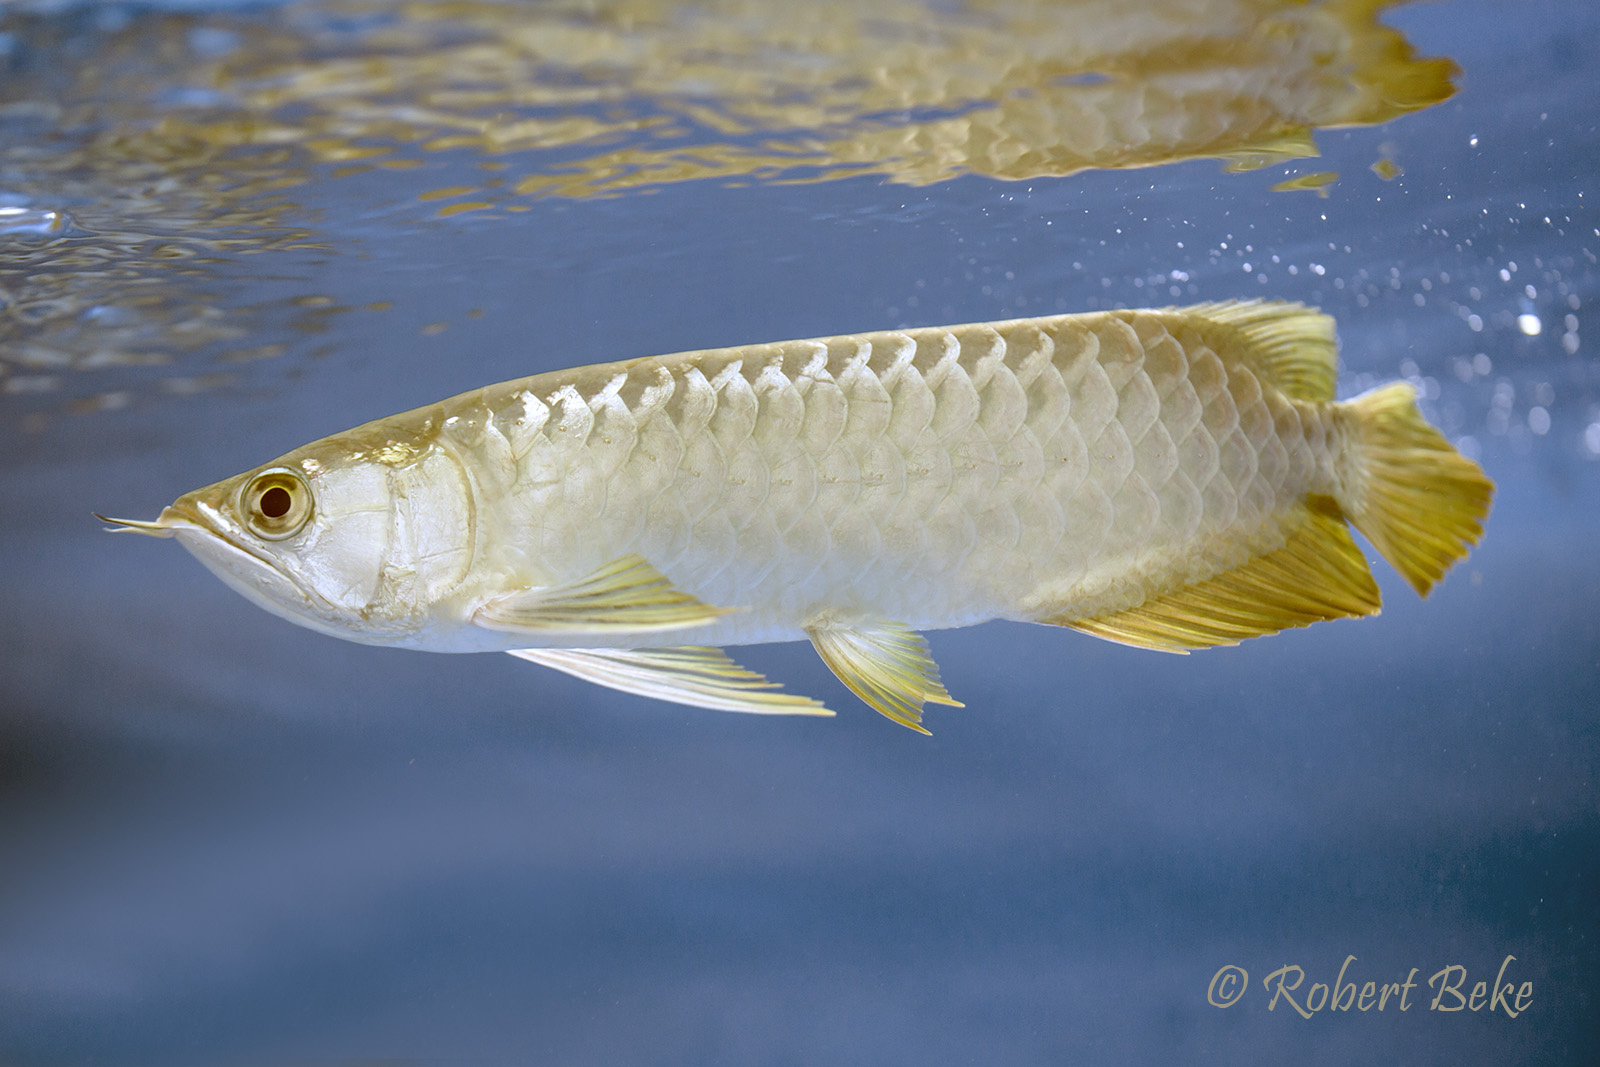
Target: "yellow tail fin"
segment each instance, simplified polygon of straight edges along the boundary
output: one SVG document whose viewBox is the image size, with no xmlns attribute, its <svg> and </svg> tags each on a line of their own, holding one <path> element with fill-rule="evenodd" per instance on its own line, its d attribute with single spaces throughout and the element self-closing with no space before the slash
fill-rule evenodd
<svg viewBox="0 0 1600 1067">
<path fill-rule="evenodd" d="M 1416 409 L 1414 389 L 1403 381 L 1379 387 L 1340 405 L 1348 438 L 1340 470 L 1343 487 L 1338 500 L 1347 517 L 1422 596 L 1480 539 L 1495 487 L 1477 464 L 1461 455 Z"/>
</svg>

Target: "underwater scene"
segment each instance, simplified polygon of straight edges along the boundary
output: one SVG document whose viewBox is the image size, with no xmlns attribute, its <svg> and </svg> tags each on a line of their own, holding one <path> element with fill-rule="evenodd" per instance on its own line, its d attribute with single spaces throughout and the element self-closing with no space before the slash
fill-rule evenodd
<svg viewBox="0 0 1600 1067">
<path fill-rule="evenodd" d="M 1600 325 L 1600 10 L 1588 0 L 815 0 L 470 0 L 9 1 L 0 14 L 0 1065 L 1196 1063 L 1593 1064 L 1600 1050 Z M 169 543 L 103 531 L 153 526 L 172 501 L 332 434 L 493 384 L 582 365 L 793 339 L 1249 300 L 1302 302 L 1337 323 L 1339 400 L 1404 381 L 1427 420 L 1495 483 L 1481 539 L 1423 598 L 1389 561 L 1431 534 L 1353 542 L 1378 583 L 1383 609 L 1177 656 L 1126 644 L 1126 628 L 994 621 L 929 628 L 917 709 L 865 693 L 822 640 L 724 641 L 739 666 L 693 662 L 725 706 L 838 714 L 739 714 L 660 699 L 663 675 L 555 655 L 442 654 L 342 640 L 262 611 L 260 588 Z M 297 481 L 273 476 L 256 497 L 269 542 L 300 530 Z M 618 394 L 547 395 L 551 433 Z M 688 610 L 625 560 L 659 610 Z M 552 609 L 547 599 L 496 616 L 511 629 Z"/>
</svg>

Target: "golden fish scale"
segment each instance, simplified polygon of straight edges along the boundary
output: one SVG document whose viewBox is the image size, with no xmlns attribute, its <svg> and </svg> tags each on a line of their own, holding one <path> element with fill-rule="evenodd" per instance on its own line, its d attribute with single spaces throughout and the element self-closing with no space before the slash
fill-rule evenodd
<svg viewBox="0 0 1600 1067">
<path fill-rule="evenodd" d="M 1089 616 L 1137 604 L 1152 595 L 1214 574 L 1283 544 L 1282 523 L 1308 492 L 1332 493 L 1336 428 L 1326 406 L 1293 400 L 1205 342 L 1203 324 L 1182 311 L 1121 312 L 756 345 L 560 371 L 487 388 L 426 410 L 474 483 L 477 554 L 472 580 L 510 586 L 568 581 L 626 553 L 641 553 L 684 590 L 708 602 L 747 609 L 694 632 L 697 644 L 801 637 L 801 625 L 824 614 L 842 620 L 889 618 L 917 628 L 955 626 L 993 617 Z"/>
</svg>

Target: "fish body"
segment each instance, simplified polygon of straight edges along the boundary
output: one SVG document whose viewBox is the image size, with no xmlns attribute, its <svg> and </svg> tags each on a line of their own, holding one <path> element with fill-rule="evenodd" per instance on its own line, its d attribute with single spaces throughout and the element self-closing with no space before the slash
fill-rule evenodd
<svg viewBox="0 0 1600 1067">
<path fill-rule="evenodd" d="M 924 702 L 953 704 L 918 632 L 1001 618 L 1069 626 L 1114 640 L 1177 652 L 1379 609 L 1378 590 L 1345 525 L 1349 519 L 1424 593 L 1480 536 L 1493 485 L 1418 415 L 1408 385 L 1390 385 L 1344 403 L 1334 401 L 1336 349 L 1332 319 L 1298 305 L 1254 302 L 1082 314 L 742 346 L 556 371 L 488 387 L 322 439 L 255 470 L 184 496 L 145 532 L 171 533 L 245 596 L 294 621 L 352 640 L 445 652 L 502 650 L 624 690 L 732 711 L 823 711 L 728 661 L 719 646 L 809 638 L 843 681 L 880 711 L 918 730 Z"/>
</svg>

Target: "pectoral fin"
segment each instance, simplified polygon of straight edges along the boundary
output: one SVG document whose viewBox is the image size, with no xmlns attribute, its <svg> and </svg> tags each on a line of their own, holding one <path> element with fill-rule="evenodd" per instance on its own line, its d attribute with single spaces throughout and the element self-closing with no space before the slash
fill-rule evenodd
<svg viewBox="0 0 1600 1067">
<path fill-rule="evenodd" d="M 965 706 L 952 699 L 940 681 L 938 669 L 929 653 L 927 642 L 920 634 L 900 624 L 885 622 L 844 626 L 829 622 L 807 627 L 807 632 L 820 656 L 841 681 L 870 706 L 891 719 L 924 734 L 930 733 L 921 724 L 921 711 L 924 701 L 958 707 Z"/>
<path fill-rule="evenodd" d="M 644 632 L 676 629 L 708 623 L 736 609 L 713 607 L 680 590 L 641 556 L 630 553 L 568 584 L 520 590 L 494 599 L 477 608 L 473 622 L 488 629 L 545 636 L 555 632 Z"/>
<path fill-rule="evenodd" d="M 830 716 L 834 713 L 812 698 L 774 691 L 779 687 L 760 674 L 740 667 L 718 648 L 698 646 L 627 650 L 603 649 L 531 649 L 511 651 L 514 656 L 564 672 L 590 682 L 640 696 L 709 709 L 762 714 L 796 714 Z"/>
</svg>

